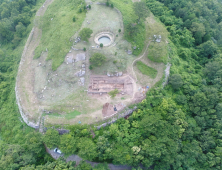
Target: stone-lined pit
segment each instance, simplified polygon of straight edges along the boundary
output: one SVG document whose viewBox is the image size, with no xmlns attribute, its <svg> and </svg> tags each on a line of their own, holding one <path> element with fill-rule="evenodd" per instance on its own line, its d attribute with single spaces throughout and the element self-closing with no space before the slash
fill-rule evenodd
<svg viewBox="0 0 222 170">
<path fill-rule="evenodd" d="M 98 45 L 102 43 L 104 47 L 105 46 L 110 46 L 114 41 L 114 37 L 115 37 L 113 33 L 109 32 L 101 32 L 96 35 L 95 36 L 94 40 L 97 45 L 98 43 Z"/>
<path fill-rule="evenodd" d="M 102 37 L 97 40 L 104 45 L 109 44 L 111 40 L 110 39 L 109 37 L 105 36 Z"/>
</svg>

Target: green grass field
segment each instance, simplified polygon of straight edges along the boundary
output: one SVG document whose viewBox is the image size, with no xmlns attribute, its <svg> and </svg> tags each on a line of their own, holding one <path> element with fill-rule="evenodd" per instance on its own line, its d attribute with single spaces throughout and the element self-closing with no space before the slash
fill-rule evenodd
<svg viewBox="0 0 222 170">
<path fill-rule="evenodd" d="M 63 63 L 65 56 L 70 49 L 71 49 L 72 43 L 71 41 L 70 43 L 70 38 L 79 30 L 84 20 L 86 14 L 84 12 L 80 13 L 78 13 L 78 6 L 85 1 L 77 0 L 76 1 L 70 0 L 63 1 L 59 0 L 55 0 L 55 2 L 54 2 L 50 5 L 42 18 L 40 18 L 40 22 L 39 27 L 42 28 L 42 36 L 41 41 L 39 45 L 36 49 L 34 58 L 38 58 L 41 56 L 41 52 L 46 50 L 47 47 L 48 53 L 47 60 L 52 60 L 52 69 L 55 70 Z M 76 21 L 76 23 L 72 20 L 75 15 Z"/>
<path fill-rule="evenodd" d="M 141 73 L 150 77 L 154 79 L 155 77 L 156 79 L 157 74 L 157 70 L 155 70 L 155 69 L 148 66 L 142 62 L 140 61 L 139 60 L 136 64 L 137 68 L 141 71 Z"/>
</svg>

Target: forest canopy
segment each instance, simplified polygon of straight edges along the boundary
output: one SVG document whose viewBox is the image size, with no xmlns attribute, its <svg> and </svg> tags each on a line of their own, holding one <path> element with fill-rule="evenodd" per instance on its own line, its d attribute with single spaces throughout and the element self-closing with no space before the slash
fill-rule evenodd
<svg viewBox="0 0 222 170">
<path fill-rule="evenodd" d="M 179 170 L 191 169 L 206 170 L 210 169 L 217 170 L 222 169 L 222 57 L 221 53 L 222 37 L 222 3 L 217 0 L 146 0 L 144 9 L 150 10 L 158 20 L 164 24 L 169 32 L 169 62 L 171 66 L 169 82 L 163 89 L 161 82 L 147 92 L 146 99 L 137 105 L 137 110 L 126 119 L 122 118 L 115 123 L 99 130 L 93 126 L 83 125 L 75 125 L 65 127 L 70 130 L 69 134 L 59 135 L 57 129 L 49 126 L 45 135 L 36 132 L 21 121 L 15 100 L 14 87 L 18 65 L 23 47 L 20 42 L 27 34 L 27 26 L 31 23 L 30 18 L 34 15 L 37 2 L 29 0 L 9 1 L 0 0 L 0 41 L 2 45 L 0 51 L 0 139 L 0 169 L 39 169 L 60 167 L 77 170 L 94 169 L 108 169 L 107 164 L 99 164 L 95 168 L 83 161 L 75 168 L 73 162 L 67 163 L 61 159 L 55 161 L 45 151 L 44 144 L 51 148 L 58 147 L 65 155 L 76 154 L 87 160 L 98 162 L 107 162 L 115 164 L 129 165 L 135 167 L 141 165 L 145 168 L 151 167 L 156 170 L 164 170 L 168 169 Z M 143 26 L 136 28 L 129 25 L 127 29 L 128 36 L 134 36 Z M 129 35 L 130 30 L 134 32 Z"/>
<path fill-rule="evenodd" d="M 0 3 L 0 44 L 12 43 L 15 46 L 19 45 L 18 44 L 25 35 L 27 35 L 26 28 L 30 23 L 30 19 L 32 15 L 35 11 L 32 10 L 32 6 L 36 4 L 36 0 L 25 0 L 13 1 L 1 0 Z"/>
</svg>

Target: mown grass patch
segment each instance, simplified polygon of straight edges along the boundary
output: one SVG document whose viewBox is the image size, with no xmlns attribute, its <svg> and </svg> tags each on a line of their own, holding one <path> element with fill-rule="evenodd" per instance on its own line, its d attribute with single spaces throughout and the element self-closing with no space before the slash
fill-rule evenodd
<svg viewBox="0 0 222 170">
<path fill-rule="evenodd" d="M 154 79 L 155 77 L 156 79 L 157 74 L 157 70 L 148 66 L 142 62 L 140 61 L 139 60 L 136 64 L 137 68 L 141 71 L 141 73 L 150 77 Z"/>
<path fill-rule="evenodd" d="M 155 42 L 150 44 L 149 49 L 148 58 L 152 61 L 159 63 L 163 63 L 162 62 L 166 64 L 167 62 L 168 51 L 167 48 L 166 43 L 162 41 L 162 42 L 159 43 Z"/>
<path fill-rule="evenodd" d="M 80 13 L 78 13 L 78 6 L 85 1 L 80 0 L 74 0 L 76 1 L 70 0 L 63 1 L 59 0 L 55 0 L 48 8 L 44 15 L 40 20 L 39 27 L 42 28 L 42 36 L 41 41 L 39 45 L 35 50 L 35 54 L 34 58 L 39 58 L 41 55 L 42 51 L 46 51 L 46 47 L 48 51 L 47 61 L 48 60 L 52 60 L 52 69 L 55 70 L 63 63 L 65 56 L 70 49 L 72 45 L 72 43 L 70 39 L 80 28 L 84 19 L 86 14 L 84 12 Z M 77 21 L 73 22 L 73 18 L 75 16 L 76 20 Z"/>
<path fill-rule="evenodd" d="M 125 28 L 124 33 L 124 35 L 125 39 L 131 43 L 133 48 L 135 45 L 136 49 L 132 51 L 134 55 L 139 55 L 142 51 L 144 47 L 145 44 L 146 34 L 145 24 L 142 22 L 138 23 L 140 24 L 137 23 L 137 32 L 131 37 Z M 122 13 L 124 26 L 126 28 L 128 24 L 134 23 L 137 22 L 138 18 L 135 13 L 133 8 L 133 4 L 132 0 L 114 0 L 110 1 L 114 4 L 114 7 L 118 8 L 121 12 Z"/>
<path fill-rule="evenodd" d="M 76 117 L 76 116 L 81 114 L 81 112 L 75 111 L 68 113 L 65 115 L 65 118 L 69 120 L 70 119 L 72 119 Z"/>
<path fill-rule="evenodd" d="M 52 118 L 55 117 L 65 117 L 63 118 L 70 120 L 68 119 L 72 119 L 76 117 L 76 116 L 81 114 L 81 112 L 75 110 L 75 111 L 65 114 L 65 115 L 57 113 L 53 113 L 48 116 Z"/>
<path fill-rule="evenodd" d="M 146 37 L 153 41 L 152 43 L 151 41 L 148 51 L 148 58 L 152 61 L 160 63 L 162 62 L 166 64 L 167 63 L 168 53 L 168 46 L 167 42 L 168 34 L 169 34 L 165 27 L 158 19 L 154 17 L 152 13 L 149 16 L 146 21 L 147 23 L 147 28 Z M 161 42 L 159 43 L 155 41 L 154 35 L 161 35 Z"/>
</svg>

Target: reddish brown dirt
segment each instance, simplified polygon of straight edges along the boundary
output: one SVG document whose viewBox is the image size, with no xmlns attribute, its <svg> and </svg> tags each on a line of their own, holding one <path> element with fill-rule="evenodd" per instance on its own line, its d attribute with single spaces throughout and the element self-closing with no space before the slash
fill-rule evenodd
<svg viewBox="0 0 222 170">
<path fill-rule="evenodd" d="M 133 86 L 132 82 L 130 78 L 126 76 L 116 77 L 112 77 L 97 75 L 91 75 L 90 77 L 90 81 L 88 89 L 88 94 L 105 94 L 113 90 L 118 89 L 120 93 L 129 94 L 129 95 L 133 93 Z"/>
<path fill-rule="evenodd" d="M 105 103 L 103 106 L 103 108 L 102 113 L 104 118 L 108 118 L 114 115 L 118 112 L 122 110 L 123 109 L 125 105 L 121 103 L 116 104 L 114 105 L 109 103 Z M 117 111 L 114 111 L 114 107 L 116 107 Z"/>
</svg>

